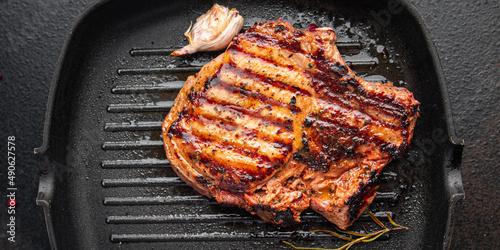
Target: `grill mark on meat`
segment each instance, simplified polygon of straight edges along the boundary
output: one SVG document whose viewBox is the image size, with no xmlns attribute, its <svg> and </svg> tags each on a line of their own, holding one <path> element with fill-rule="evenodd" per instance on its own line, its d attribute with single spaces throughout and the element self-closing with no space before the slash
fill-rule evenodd
<svg viewBox="0 0 500 250">
<path fill-rule="evenodd" d="M 277 64 L 281 67 L 292 67 L 296 65 L 283 58 L 289 59 L 292 56 L 301 55 L 300 62 L 309 64 L 306 66 L 302 64 L 302 68 L 310 68 L 315 67 L 316 71 L 314 75 L 315 84 L 314 85 L 316 91 L 326 97 L 330 97 L 330 101 L 340 102 L 350 108 L 363 111 L 372 116 L 372 118 L 385 121 L 388 126 L 396 126 L 390 123 L 401 123 L 399 118 L 407 116 L 406 111 L 401 105 L 394 105 L 385 99 L 381 100 L 377 95 L 375 99 L 365 96 L 352 94 L 351 91 L 360 91 L 361 95 L 367 92 L 358 89 L 362 89 L 353 76 L 349 72 L 345 66 L 341 65 L 337 62 L 333 63 L 325 59 L 320 53 L 313 59 L 304 55 L 302 50 L 286 51 L 289 47 L 294 47 L 286 43 L 265 35 L 252 33 L 246 34 L 245 32 L 234 47 L 240 51 L 247 53 L 260 58 L 272 58 L 267 60 L 271 63 Z M 329 74 L 334 74 L 336 78 L 344 78 L 337 81 L 341 84 L 331 84 L 332 77 Z M 340 94 L 346 95 L 348 101 L 341 97 Z M 280 46 L 279 49 L 271 48 L 274 46 Z M 258 47 L 256 50 L 251 47 Z M 321 79 L 326 79 L 326 81 L 321 81 Z M 275 52 L 270 55 L 269 52 Z M 408 125 L 407 121 L 404 125 Z M 400 124 L 395 125 L 400 127 Z M 358 103 L 351 103 L 354 101 Z"/>
<path fill-rule="evenodd" d="M 325 69 L 336 74 L 334 75 L 339 78 L 348 74 L 348 78 L 355 77 L 345 65 L 345 63 L 340 57 L 336 48 L 329 50 L 325 49 L 322 43 L 328 43 L 337 41 L 333 30 L 324 32 L 329 35 L 318 34 L 315 40 L 305 40 L 306 45 L 302 44 L 304 33 L 301 31 L 287 32 L 289 28 L 280 29 L 279 32 L 271 32 L 269 28 L 276 27 L 274 23 L 270 23 L 259 26 L 255 26 L 249 29 L 248 33 L 255 33 L 255 36 L 267 36 L 273 39 L 277 39 L 281 40 L 276 49 L 282 49 L 279 46 L 296 51 L 311 54 L 314 58 L 316 63 L 316 67 Z M 355 78 L 359 80 L 350 82 L 359 94 L 365 95 L 366 97 L 375 99 L 398 105 L 403 108 L 410 105 L 419 104 L 412 98 L 407 96 L 414 97 L 407 89 L 395 87 L 390 84 L 385 84 L 371 83 L 358 78 Z M 331 62 L 332 57 L 339 59 L 338 62 Z M 271 43 L 266 44 L 272 47 Z M 240 36 L 245 36 L 245 33 Z M 268 56 L 262 57 L 267 58 Z"/>
<path fill-rule="evenodd" d="M 352 158 L 359 157 L 366 153 L 359 149 L 359 146 L 368 144 L 379 147 L 385 152 L 391 155 L 397 154 L 406 148 L 407 145 L 404 137 L 404 133 L 399 129 L 389 129 L 375 121 L 363 125 L 363 122 L 366 118 L 365 114 L 344 110 L 333 104 L 328 104 L 321 114 L 311 115 L 304 120 L 303 148 L 299 149 L 294 155 L 294 159 L 307 165 L 318 171 L 326 171 L 337 161 L 344 159 L 345 157 Z"/>
<path fill-rule="evenodd" d="M 243 83 L 241 87 L 237 84 L 233 85 L 232 82 L 226 82 L 221 79 L 220 83 L 220 87 L 232 93 L 240 94 L 243 98 L 256 100 L 260 103 L 265 107 L 273 107 L 273 106 L 286 108 L 291 111 L 291 114 L 295 114 L 301 111 L 301 109 L 294 105 L 290 105 L 290 101 L 287 103 L 281 101 L 273 98 L 273 96 L 268 96 L 264 94 L 269 92 L 262 92 L 252 91 L 252 88 L 255 88 L 255 86 L 249 87 L 247 88 Z M 231 79 L 226 79 L 229 80 Z"/>
<path fill-rule="evenodd" d="M 241 192 L 266 179 L 272 176 L 271 174 L 284 163 L 284 159 L 270 159 L 264 155 L 259 154 L 242 148 L 234 148 L 229 149 L 227 145 L 214 143 L 205 140 L 183 131 L 182 135 L 184 142 L 186 137 L 190 137 L 190 141 L 198 141 L 203 143 L 185 143 L 187 151 L 192 153 L 187 155 L 192 161 L 198 164 L 202 163 L 206 167 L 208 167 L 208 171 L 199 167 L 195 169 L 202 174 L 204 172 L 206 177 L 209 177 L 210 182 L 210 186 L 217 186 L 226 190 L 236 191 Z M 206 178 L 203 183 L 207 184 Z"/>
<path fill-rule="evenodd" d="M 304 69 L 310 66 L 313 61 L 305 54 L 290 51 L 285 48 L 281 48 L 278 50 L 268 44 L 263 44 L 259 45 L 254 43 L 254 41 L 248 41 L 244 39 L 238 39 L 239 43 L 228 50 L 235 54 L 237 53 L 235 51 L 266 61 L 270 65 L 281 68 L 287 68 L 291 71 L 296 71 L 306 73 Z M 260 76 L 261 80 L 274 85 L 279 88 L 284 88 L 293 92 L 297 92 L 305 96 L 311 96 L 311 92 L 307 90 L 299 88 L 298 86 L 293 86 L 288 82 L 280 82 L 275 79 L 273 79 L 259 75 L 259 72 L 255 72 L 252 76 Z M 307 73 L 305 77 L 309 77 Z"/>
<path fill-rule="evenodd" d="M 279 67 L 278 65 L 271 63 L 266 60 L 241 52 L 237 51 L 233 49 L 228 49 L 227 53 L 228 52 L 235 67 L 251 72 L 262 77 L 271 79 L 275 81 L 285 83 L 285 84 L 302 90 L 308 93 L 312 93 L 314 90 L 312 87 L 311 79 L 309 75 L 304 71 L 294 70 L 288 67 Z"/>
<path fill-rule="evenodd" d="M 303 72 L 314 72 L 313 68 L 315 61 L 311 56 L 300 49 L 290 49 L 291 47 L 287 42 L 279 41 L 277 39 L 264 35 L 248 34 L 244 34 L 236 45 L 230 48 L 230 50 L 234 50 L 251 55 L 257 58 L 260 58 L 270 63 L 286 68 Z M 283 44 L 283 47 L 279 46 Z"/>
<path fill-rule="evenodd" d="M 290 100 L 286 101 L 287 97 L 290 99 L 294 96 L 303 96 L 310 97 L 311 93 L 308 92 L 295 86 L 291 86 L 283 82 L 280 82 L 274 79 L 257 74 L 253 72 L 248 71 L 244 71 L 236 68 L 231 68 L 231 70 L 235 71 L 233 83 L 239 86 L 243 86 L 243 85 L 247 88 L 252 88 L 261 93 L 263 93 L 271 97 L 277 97 L 279 101 L 281 99 L 285 100 L 284 103 L 290 103 Z M 227 77 L 222 74 L 221 73 L 221 77 Z"/>
<path fill-rule="evenodd" d="M 248 143 L 238 145 L 238 140 L 231 140 L 231 135 L 211 137 L 209 132 L 215 135 L 221 135 L 213 125 L 206 126 L 206 131 L 199 131 L 211 120 L 197 121 L 192 116 L 178 121 L 175 126 L 171 126 L 169 133 L 172 137 L 176 137 L 186 148 L 185 152 L 192 152 L 186 155 L 196 164 L 202 163 L 209 168 L 208 172 L 199 167 L 195 168 L 199 172 L 205 172 L 211 180 L 211 184 L 227 190 L 242 192 L 252 187 L 268 178 L 272 177 L 272 173 L 285 163 L 287 154 L 292 148 L 291 143 L 281 143 L 280 140 L 275 138 L 272 142 L 261 144 L 261 141 L 249 139 L 243 140 Z M 246 137 L 252 137 L 256 133 L 252 131 L 245 131 Z M 186 125 L 191 125 L 193 129 L 190 132 Z M 270 152 L 275 149 L 277 152 Z"/>
<path fill-rule="evenodd" d="M 316 60 L 317 73 L 313 76 L 315 81 L 313 85 L 315 88 L 316 93 L 330 101 L 336 102 L 338 100 L 353 109 L 363 111 L 371 107 L 375 108 L 378 112 L 382 112 L 393 118 L 390 122 L 396 121 L 408 115 L 406 109 L 403 105 L 394 102 L 394 96 L 385 98 L 383 98 L 379 95 L 374 95 L 369 92 L 365 91 L 364 86 L 360 84 L 361 79 L 357 78 L 353 75 L 342 65 L 338 62 L 332 63 L 327 60 Z M 393 86 L 388 82 L 385 86 L 380 84 L 379 85 L 389 88 Z M 402 88 L 393 87 L 397 91 Z M 335 79 L 334 84 L 332 84 L 332 78 Z M 378 119 L 378 117 L 373 118 Z"/>
<path fill-rule="evenodd" d="M 415 104 L 419 104 L 413 97 L 413 94 L 404 88 L 392 86 L 392 83 L 378 83 L 368 82 L 355 76 L 353 72 L 346 66 L 337 49 L 335 48 L 333 55 L 338 56 L 340 60 L 332 62 L 328 57 L 329 55 L 325 53 L 317 53 L 313 56 L 316 60 L 316 67 L 319 73 L 314 75 L 315 78 L 325 80 L 326 86 L 314 85 L 318 91 L 325 87 L 332 86 L 329 82 L 333 79 L 341 86 L 350 88 L 348 90 L 369 99 L 371 99 L 382 102 L 402 111 L 402 112 L 407 111 L 409 106 L 414 106 Z M 409 95 L 412 98 L 408 98 Z M 324 52 L 320 50 L 319 52 Z"/>
<path fill-rule="evenodd" d="M 397 128 L 402 126 L 403 122 L 400 120 L 406 115 L 405 111 L 383 102 L 362 97 L 362 96 L 353 94 L 347 87 L 343 87 L 339 84 L 329 86 L 315 77 L 315 85 L 323 85 L 325 86 L 317 91 L 322 95 L 324 100 L 331 102 L 350 110 L 356 110 L 370 116 L 372 120 L 383 122 L 385 126 Z"/>
<path fill-rule="evenodd" d="M 298 95 L 302 95 L 302 93 L 296 89 L 282 83 L 277 83 L 268 79 L 269 80 L 262 80 L 262 78 L 256 75 L 248 73 L 238 69 L 232 67 L 229 69 L 223 69 L 219 76 L 222 81 L 232 84 L 240 88 L 240 92 L 244 92 L 249 91 L 252 93 L 257 93 L 265 96 L 272 99 L 272 100 L 279 101 L 281 105 L 290 109 L 296 109 L 300 110 L 300 105 L 295 105 L 297 100 L 296 99 Z M 272 81 L 275 84 L 271 84 Z M 272 105 L 271 101 L 269 104 Z M 280 86 L 275 86 L 279 84 Z M 295 101 L 292 100 L 295 98 Z"/>
<path fill-rule="evenodd" d="M 419 102 L 413 98 L 413 94 L 406 89 L 405 88 L 395 87 L 390 83 L 385 84 L 368 82 L 362 79 L 358 78 L 358 83 L 361 87 L 356 88 L 356 92 L 362 94 L 368 98 L 379 100 L 389 103 L 397 107 L 398 106 L 402 109 L 408 112 L 414 113 L 413 106 L 418 108 Z"/>
<path fill-rule="evenodd" d="M 178 125 L 185 131 L 189 132 L 193 136 L 213 142 L 216 142 L 227 147 L 231 146 L 233 148 L 243 148 L 248 150 L 252 150 L 259 154 L 265 155 L 271 159 L 283 158 L 286 153 L 291 151 L 291 144 L 282 142 L 279 138 L 274 138 L 273 142 L 268 139 L 258 137 L 256 131 L 246 129 L 239 127 L 222 125 L 200 116 L 181 120 Z"/>
<path fill-rule="evenodd" d="M 168 137 L 170 138 L 177 137 L 182 138 L 182 134 L 186 131 L 180 126 L 179 122 L 183 119 L 184 115 L 185 117 L 186 112 L 183 112 L 179 114 L 179 119 L 178 119 L 171 124 L 167 132 Z"/>
<path fill-rule="evenodd" d="M 373 98 L 383 104 L 385 108 L 391 109 L 396 111 L 405 112 L 405 107 L 396 103 L 391 103 L 394 98 L 390 95 L 383 96 L 379 95 L 372 95 L 371 93 L 364 91 L 360 84 L 354 80 L 355 76 L 351 74 L 347 68 L 338 62 L 332 62 L 322 53 L 316 53 L 313 57 L 307 56 L 307 52 L 301 49 L 295 49 L 290 52 L 290 48 L 298 48 L 295 44 L 290 44 L 285 41 L 281 41 L 267 35 L 256 33 L 244 33 L 235 47 L 242 51 L 249 53 L 257 57 L 266 58 L 270 56 L 268 51 L 279 53 L 271 55 L 270 62 L 277 63 L 278 61 L 272 59 L 280 56 L 285 58 L 298 53 L 302 56 L 301 61 L 307 63 L 307 66 L 302 65 L 301 69 L 305 69 L 310 68 L 309 72 L 317 71 L 313 78 L 318 79 L 325 78 L 327 83 L 332 80 L 331 73 L 336 77 L 332 79 L 339 78 L 340 85 L 330 85 L 329 87 L 335 86 L 342 87 L 342 91 L 347 91 L 346 86 L 350 84 L 353 89 L 349 91 L 357 91 L 370 101 Z M 296 65 L 285 60 L 280 60 L 280 66 L 293 66 Z M 398 91 L 406 91 L 406 89 L 394 87 L 386 83 L 386 87 L 390 87 Z M 324 88 L 320 85 L 315 85 L 316 90 Z M 260 48 L 256 50 L 252 50 L 253 45 Z M 285 56 L 287 54 L 290 56 Z"/>
<path fill-rule="evenodd" d="M 249 45 L 253 45 L 263 48 L 270 46 L 275 47 L 279 47 L 280 49 L 289 51 L 293 53 L 303 53 L 303 52 L 300 46 L 300 42 L 298 40 L 294 40 L 291 42 L 287 40 L 278 40 L 273 36 L 266 34 L 258 32 L 252 32 L 250 29 L 249 32 L 242 34 L 238 42 L 233 45 L 236 47 L 241 47 L 239 48 L 249 47 Z M 247 41 L 252 43 L 251 44 L 247 43 Z"/>
<path fill-rule="evenodd" d="M 197 109 L 191 108 L 190 111 L 193 112 L 199 108 L 204 109 L 207 105 L 212 107 L 215 111 L 227 111 L 233 116 L 225 116 L 226 120 L 231 120 L 235 118 L 248 117 L 263 120 L 265 125 L 272 124 L 280 126 L 289 131 L 293 131 L 292 123 L 288 112 L 282 113 L 283 109 L 276 108 L 271 105 L 264 105 L 263 101 L 253 99 L 251 100 L 241 95 L 241 89 L 238 90 L 230 86 L 237 86 L 237 84 L 232 85 L 232 82 L 228 81 L 222 81 L 219 78 L 220 74 L 212 78 L 207 80 L 202 91 L 189 93 L 188 98 L 190 101 Z M 296 112 L 296 106 L 291 111 Z M 249 109 L 253 101 L 253 108 Z M 211 116 L 213 118 L 217 117 Z"/>
<path fill-rule="evenodd" d="M 218 103 L 222 105 L 231 106 L 232 104 L 232 108 L 246 114 L 255 114 L 265 119 L 269 118 L 279 123 L 290 125 L 284 127 L 291 130 L 293 129 L 289 126 L 293 123 L 290 118 L 292 114 L 292 111 L 286 108 L 281 107 L 277 106 L 266 106 L 267 104 L 255 99 L 249 98 L 242 95 L 238 92 L 232 92 L 226 89 L 219 86 L 214 86 L 207 91 L 206 95 L 209 100 L 214 103 Z"/>
<path fill-rule="evenodd" d="M 250 188 L 257 183 L 264 181 L 272 175 L 272 173 L 284 163 L 282 159 L 272 161 L 265 156 L 256 154 L 244 149 L 231 150 L 226 148 L 220 148 L 220 145 L 216 146 L 211 145 L 203 150 L 201 153 L 199 161 L 207 167 L 210 175 L 212 178 L 212 186 L 217 186 L 225 190 L 231 191 L 242 192 Z"/>
<path fill-rule="evenodd" d="M 259 134 L 259 137 L 268 137 L 270 140 L 279 139 L 286 143 L 290 143 L 293 141 L 294 135 L 287 130 L 285 125 L 273 123 L 267 120 L 262 118 L 241 113 L 227 106 L 218 105 L 216 104 L 206 103 L 193 111 L 193 115 L 199 115 L 209 120 L 218 121 L 227 125 L 238 126 L 252 131 Z M 258 130 L 263 126 L 267 128 L 263 130 Z"/>
<path fill-rule="evenodd" d="M 348 101 L 355 102 L 351 107 L 356 107 L 356 104 L 362 108 L 358 110 L 365 110 L 369 108 L 374 108 L 379 113 L 381 112 L 386 114 L 392 118 L 386 123 L 390 124 L 397 121 L 405 116 L 407 111 L 404 108 L 395 106 L 387 102 L 383 102 L 376 100 L 357 95 L 348 90 L 344 90 L 343 94 Z M 377 116 L 374 111 L 373 114 L 369 114 L 374 118 Z"/>
<path fill-rule="evenodd" d="M 392 141 L 386 141 L 370 131 L 369 127 L 361 127 L 351 126 L 344 124 L 340 124 L 335 120 L 329 118 L 321 117 L 320 118 L 309 116 L 306 122 L 311 124 L 306 130 L 304 148 L 300 149 L 294 157 L 294 159 L 307 165 L 319 171 L 327 171 L 328 168 L 337 161 L 347 158 L 355 159 L 361 157 L 366 157 L 366 153 L 363 146 L 370 145 L 371 148 L 378 147 L 386 154 L 393 156 L 406 149 L 407 145 L 405 141 L 398 145 L 393 142 L 397 140 L 404 140 L 403 136 L 395 135 Z"/>
<path fill-rule="evenodd" d="M 358 133 L 366 139 L 370 140 L 372 139 L 381 141 L 399 146 L 403 143 L 404 139 L 402 136 L 402 128 L 395 128 L 392 126 L 388 126 L 383 122 L 371 119 L 369 116 L 362 112 L 349 110 L 332 103 L 323 103 L 324 111 L 328 111 L 321 114 L 319 116 L 326 120 L 327 118 L 332 124 L 348 127 Z"/>
<path fill-rule="evenodd" d="M 315 120 L 309 131 L 312 132 L 309 136 L 311 139 L 308 145 L 310 152 L 314 153 L 319 152 L 328 152 L 332 150 L 339 153 L 333 154 L 328 154 L 328 156 L 333 158 L 332 161 L 336 161 L 342 159 L 338 156 L 353 158 L 359 157 L 360 156 L 355 154 L 357 145 L 365 142 L 367 140 L 363 136 L 359 136 L 359 129 L 339 124 L 329 119 L 322 118 L 321 120 Z M 312 145 L 311 142 L 319 142 L 318 145 Z M 314 149 L 318 147 L 318 150 Z"/>
<path fill-rule="evenodd" d="M 217 101 L 210 100 L 203 105 L 198 108 L 203 109 L 208 109 L 210 106 L 215 112 L 215 108 L 220 115 L 221 111 L 223 114 L 229 111 L 228 118 L 223 115 L 218 117 L 220 119 L 223 117 L 228 121 L 236 120 L 239 122 L 236 124 L 244 124 L 246 118 L 257 121 L 259 121 L 266 126 L 271 125 L 276 126 L 282 129 L 276 132 L 276 134 L 287 133 L 284 135 L 289 135 L 293 130 L 292 124 L 292 120 L 289 119 L 281 120 L 273 116 L 273 111 L 266 107 L 265 109 L 257 110 L 256 112 L 252 112 L 242 107 Z M 211 118 L 208 115 L 207 118 Z M 215 116 L 214 119 L 218 119 Z M 196 113 L 197 111 L 193 111 Z"/>
</svg>

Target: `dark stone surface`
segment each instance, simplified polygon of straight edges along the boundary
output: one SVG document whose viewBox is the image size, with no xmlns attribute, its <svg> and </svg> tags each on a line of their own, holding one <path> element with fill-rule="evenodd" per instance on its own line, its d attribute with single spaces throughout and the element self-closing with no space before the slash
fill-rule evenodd
<svg viewBox="0 0 500 250">
<path fill-rule="evenodd" d="M 57 59 L 69 28 L 73 20 L 91 0 L 72 2 L 65 0 L 57 0 L 35 1 L 24 0 L 18 1 L 0 0 L 0 71 L 2 75 L 0 79 L 0 120 L 0 148 L 1 152 L 0 157 L 1 164 L 0 191 L 1 198 L 0 207 L 1 228 L 0 233 L 0 249 L 50 249 L 42 208 L 35 204 L 38 186 L 38 164 L 33 153 L 33 149 L 41 145 L 46 106 L 50 83 L 54 72 Z M 7 204 L 8 200 L 6 196 L 7 180 L 6 174 L 7 166 L 7 138 L 10 134 L 16 137 L 16 183 L 17 189 L 16 224 L 16 244 L 8 244 L 6 231 L 7 217 Z"/>
<path fill-rule="evenodd" d="M 452 243 L 452 249 L 468 249 L 472 248 L 491 249 L 500 249 L 500 187 L 499 168 L 500 152 L 499 148 L 500 140 L 500 67 L 499 63 L 500 55 L 500 3 L 496 1 L 454 1 L 448 0 L 422 1 L 415 1 L 415 5 L 420 11 L 434 38 L 441 60 L 448 86 L 451 106 L 457 134 L 465 140 L 462 165 L 462 174 L 466 198 L 458 205 L 455 216 L 454 232 Z"/>
<path fill-rule="evenodd" d="M 499 1 L 483 0 L 454 1 L 450 0 L 412 1 L 424 18 L 434 38 L 441 60 L 448 86 L 451 106 L 458 136 L 465 140 L 462 169 L 466 198 L 456 208 L 452 249 L 500 249 L 500 182 L 498 166 L 500 161 L 500 134 L 500 60 L 500 5 Z M 0 249 L 48 249 L 49 245 L 41 207 L 34 205 L 38 186 L 38 165 L 32 149 L 41 145 L 46 102 L 50 83 L 61 47 L 73 20 L 92 0 L 71 1 L 63 0 L 27 1 L 0 0 L 0 100 L 1 163 L 0 217 L 2 226 L 8 223 L 6 190 L 7 186 L 6 167 L 6 138 L 10 135 L 16 136 L 16 184 L 18 188 L 16 221 L 17 225 L 16 244 L 7 243 L 5 226 L 0 231 Z"/>
</svg>

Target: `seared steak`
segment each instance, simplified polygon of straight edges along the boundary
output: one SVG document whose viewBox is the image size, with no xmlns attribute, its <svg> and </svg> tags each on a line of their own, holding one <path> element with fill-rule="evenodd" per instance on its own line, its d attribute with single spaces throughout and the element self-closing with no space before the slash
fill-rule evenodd
<svg viewBox="0 0 500 250">
<path fill-rule="evenodd" d="M 404 153 L 410 142 L 419 112 L 419 103 L 407 89 L 394 86 L 390 83 L 383 84 L 368 82 L 355 76 L 341 57 L 335 45 L 336 37 L 331 27 L 300 31 L 280 19 L 274 22 L 259 23 L 236 37 L 225 52 L 203 67 L 199 73 L 188 78 L 163 124 L 163 137 L 167 156 L 179 177 L 204 195 L 215 198 L 219 203 L 241 207 L 269 222 L 282 226 L 300 222 L 300 213 L 310 207 L 343 229 L 351 225 L 373 200 L 377 188 L 374 181 L 385 165 L 397 155 Z"/>
</svg>

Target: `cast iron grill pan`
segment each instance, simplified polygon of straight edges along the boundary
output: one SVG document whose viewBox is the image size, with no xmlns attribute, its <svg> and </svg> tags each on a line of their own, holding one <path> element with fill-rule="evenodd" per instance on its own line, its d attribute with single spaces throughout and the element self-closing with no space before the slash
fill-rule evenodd
<svg viewBox="0 0 500 250">
<path fill-rule="evenodd" d="M 239 208 L 221 206 L 214 201 L 200 195 L 176 176 L 165 156 L 161 135 L 161 125 L 184 81 L 221 52 L 204 52 L 182 57 L 173 57 L 168 54 L 188 42 L 182 35 L 192 21 L 209 9 L 213 3 L 192 1 L 155 1 L 136 3 L 132 1 L 108 1 L 91 6 L 75 24 L 61 57 L 50 95 L 43 146 L 35 150 L 41 154 L 41 173 L 38 203 L 44 206 L 52 248 L 108 249 L 112 248 L 149 249 L 190 249 L 195 247 L 221 249 L 282 249 L 287 247 L 279 241 L 286 240 L 300 246 L 336 248 L 344 244 L 330 235 L 308 233 L 315 229 L 333 229 L 333 225 L 311 210 L 304 211 L 301 224 L 279 229 Z M 375 248 L 408 249 L 445 247 L 449 239 L 449 224 L 455 199 L 463 194 L 459 170 L 461 147 L 451 142 L 454 131 L 449 118 L 444 83 L 430 41 L 411 7 L 404 3 L 338 2 L 309 3 L 254 1 L 217 2 L 239 10 L 245 19 L 245 30 L 256 22 L 274 20 L 280 17 L 301 29 L 310 23 L 333 27 L 339 38 L 337 46 L 349 65 L 360 76 L 371 81 L 390 81 L 411 90 L 422 104 L 422 115 L 417 124 L 413 142 L 408 154 L 395 160 L 387 166 L 379 179 L 381 185 L 374 203 L 368 208 L 384 222 L 387 213 L 411 230 L 381 237 L 377 242 L 356 246 L 357 249 Z M 363 226 L 374 231 L 378 227 L 364 214 L 350 229 L 361 232 Z"/>
</svg>

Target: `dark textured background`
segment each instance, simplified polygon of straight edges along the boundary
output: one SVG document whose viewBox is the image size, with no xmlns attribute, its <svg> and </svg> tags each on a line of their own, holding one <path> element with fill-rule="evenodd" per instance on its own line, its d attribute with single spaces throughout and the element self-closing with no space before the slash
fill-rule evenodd
<svg viewBox="0 0 500 250">
<path fill-rule="evenodd" d="M 457 135 L 465 140 L 462 168 L 466 199 L 459 204 L 456 210 L 452 245 L 452 249 L 500 249 L 500 172 L 498 168 L 500 160 L 500 60 L 500 2 L 491 0 L 469 0 L 460 2 L 449 0 L 414 0 L 413 2 L 425 20 L 435 41 L 445 74 Z M 38 164 L 33 155 L 33 148 L 41 145 L 46 102 L 50 83 L 59 53 L 70 26 L 75 18 L 92 0 L 69 1 L 63 0 L 30 1 L 26 0 L 0 0 L 0 108 L 0 156 L 1 163 L 0 194 L 0 224 L 5 225 L 7 221 L 6 172 L 6 138 L 10 135 L 16 136 L 16 155 L 18 196 L 16 245 L 7 244 L 4 225 L 0 231 L 0 249 L 48 249 L 49 245 L 41 207 L 34 205 L 38 186 Z"/>
</svg>

